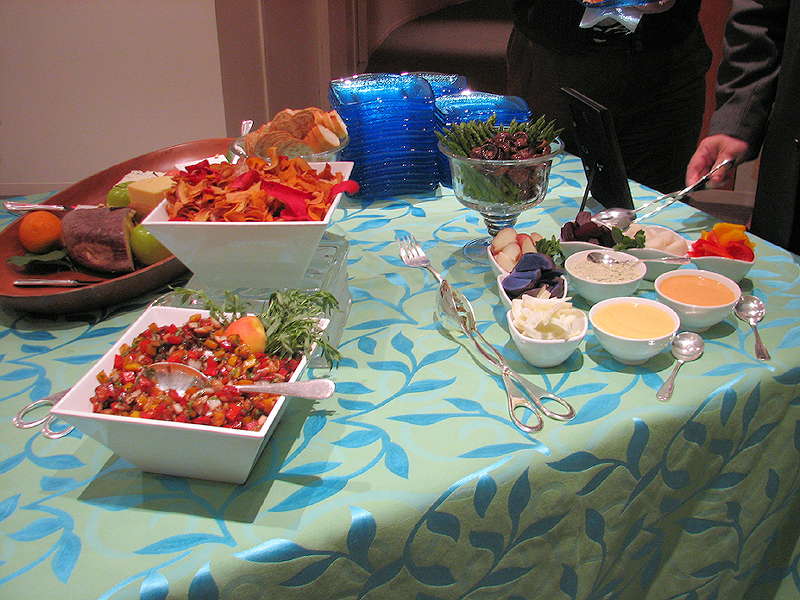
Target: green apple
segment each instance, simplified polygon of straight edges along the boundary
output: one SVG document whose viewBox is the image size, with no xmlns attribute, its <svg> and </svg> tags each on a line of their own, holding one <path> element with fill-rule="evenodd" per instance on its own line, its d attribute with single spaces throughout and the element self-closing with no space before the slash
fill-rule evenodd
<svg viewBox="0 0 800 600">
<path fill-rule="evenodd" d="M 151 265 L 164 259 L 173 254 L 155 238 L 143 225 L 139 224 L 132 229 L 130 235 L 130 239 L 131 251 L 138 260 L 146 265 Z"/>
<path fill-rule="evenodd" d="M 124 182 L 118 184 L 111 188 L 107 195 L 107 206 L 111 208 L 119 208 L 128 206 L 130 199 L 127 187 L 129 182 Z"/>
</svg>

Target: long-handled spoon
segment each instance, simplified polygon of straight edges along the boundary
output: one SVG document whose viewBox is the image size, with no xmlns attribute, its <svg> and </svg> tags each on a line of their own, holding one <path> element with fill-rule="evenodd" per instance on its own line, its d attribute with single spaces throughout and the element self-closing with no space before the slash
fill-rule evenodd
<svg viewBox="0 0 800 600">
<path fill-rule="evenodd" d="M 139 375 L 146 377 L 154 382 L 156 386 L 164 390 L 174 390 L 183 394 L 189 387 L 207 388 L 210 380 L 200 371 L 190 366 L 181 363 L 157 362 L 143 368 Z M 330 379 L 311 379 L 294 382 L 255 382 L 251 384 L 233 385 L 239 392 L 258 393 L 268 393 L 313 399 L 324 399 L 329 397 L 334 393 L 335 385 Z"/>
<path fill-rule="evenodd" d="M 659 262 L 669 264 L 690 264 L 691 258 L 687 256 L 679 256 L 641 259 L 639 258 L 620 260 L 600 251 L 590 252 L 587 256 L 588 260 L 592 262 L 609 265 L 622 264 L 632 264 L 640 262 Z"/>
<path fill-rule="evenodd" d="M 636 209 L 608 208 L 592 216 L 591 220 L 598 224 L 610 227 L 618 227 L 624 230 L 637 218 L 637 213 L 643 209 L 663 200 L 664 204 L 641 217 L 646 218 L 654 215 L 688 194 L 701 188 L 710 180 L 712 174 L 722 167 L 727 167 L 733 163 L 733 159 L 727 159 L 722 161 L 714 167 L 704 176 L 697 181 L 678 192 L 663 195 L 648 203 Z"/>
<path fill-rule="evenodd" d="M 760 337 L 756 324 L 762 320 L 765 315 L 765 307 L 763 302 L 756 296 L 742 296 L 734 307 L 734 311 L 737 317 L 743 321 L 751 325 L 755 338 L 755 348 L 756 358 L 763 361 L 770 360 L 770 356 Z"/>
<path fill-rule="evenodd" d="M 676 364 L 671 374 L 668 378 L 662 385 L 656 394 L 656 398 L 661 401 L 666 401 L 670 399 L 674 388 L 674 382 L 677 374 L 681 366 L 686 362 L 695 360 L 703 354 L 704 348 L 704 342 L 701 336 L 696 333 L 690 332 L 683 332 L 674 337 L 671 344 L 671 351 L 673 355 L 677 360 Z"/>
</svg>

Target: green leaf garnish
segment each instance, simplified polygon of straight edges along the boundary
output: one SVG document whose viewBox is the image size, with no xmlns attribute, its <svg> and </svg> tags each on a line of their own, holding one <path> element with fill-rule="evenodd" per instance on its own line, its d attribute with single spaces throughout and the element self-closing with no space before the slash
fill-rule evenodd
<svg viewBox="0 0 800 600">
<path fill-rule="evenodd" d="M 260 309 L 229 291 L 225 291 L 225 298 L 221 306 L 203 291 L 184 288 L 173 288 L 183 305 L 195 298 L 202 302 L 212 316 L 225 326 L 247 314 L 256 314 L 264 326 L 267 336 L 266 353 L 282 357 L 291 357 L 301 354 L 309 354 L 312 347 L 316 344 L 329 364 L 334 364 L 341 358 L 341 354 L 328 340 L 324 330 L 319 326 L 319 319 L 325 317 L 338 308 L 338 302 L 333 295 L 325 291 L 309 293 L 293 290 L 278 291 L 271 293 L 268 299 L 264 301 Z"/>
<path fill-rule="evenodd" d="M 644 230 L 638 230 L 633 237 L 627 236 L 624 233 L 619 227 L 613 227 L 611 233 L 615 245 L 611 248 L 618 251 L 624 251 L 631 248 L 645 248 L 645 234 Z"/>
</svg>

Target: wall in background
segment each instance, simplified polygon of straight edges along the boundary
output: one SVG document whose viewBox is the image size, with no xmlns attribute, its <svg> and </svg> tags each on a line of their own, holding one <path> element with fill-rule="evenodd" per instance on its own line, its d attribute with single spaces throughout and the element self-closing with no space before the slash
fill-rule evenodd
<svg viewBox="0 0 800 600">
<path fill-rule="evenodd" d="M 284 107 L 327 106 L 328 81 L 356 73 L 367 27 L 367 0 L 156 0 L 1 0 L 0 11 L 0 195 L 17 195 L 59 190 L 87 176 L 132 157 L 180 143 L 207 138 L 236 136 L 243 119 L 253 119 L 258 126 Z"/>
<path fill-rule="evenodd" d="M 99 0 L 2 0 L 0 8 L 0 194 L 9 195 L 56 190 L 121 161 L 160 148 L 197 139 L 225 136 L 223 99 L 213 0 L 172 0 L 165 2 L 134 0 L 111 2 Z"/>
</svg>

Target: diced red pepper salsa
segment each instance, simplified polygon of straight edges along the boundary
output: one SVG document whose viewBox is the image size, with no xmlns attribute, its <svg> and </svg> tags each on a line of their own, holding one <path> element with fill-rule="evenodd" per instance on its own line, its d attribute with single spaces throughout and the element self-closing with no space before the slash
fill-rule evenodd
<svg viewBox="0 0 800 600">
<path fill-rule="evenodd" d="M 263 393 L 239 393 L 230 384 L 243 384 L 258 381 L 286 381 L 297 368 L 299 361 L 296 357 L 287 359 L 260 353 L 251 353 L 246 345 L 239 343 L 238 337 L 226 338 L 222 323 L 210 317 L 202 319 L 198 313 L 181 326 L 172 325 L 161 327 L 152 324 L 129 345 L 123 345 L 114 360 L 110 373 L 100 372 L 97 377 L 99 383 L 91 400 L 94 412 L 100 413 L 259 431 L 279 396 Z M 212 378 L 209 389 L 189 388 L 183 395 L 173 390 L 166 392 L 158 389 L 150 379 L 140 373 L 145 366 L 160 361 L 187 363 Z"/>
</svg>

